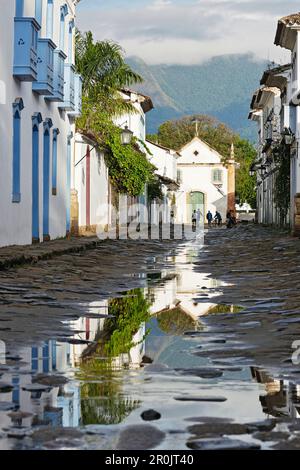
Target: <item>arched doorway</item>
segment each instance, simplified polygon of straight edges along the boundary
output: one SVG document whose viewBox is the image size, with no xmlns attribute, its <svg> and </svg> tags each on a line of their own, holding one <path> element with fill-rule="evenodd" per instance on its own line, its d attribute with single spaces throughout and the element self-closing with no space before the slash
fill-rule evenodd
<svg viewBox="0 0 300 470">
<path fill-rule="evenodd" d="M 193 191 L 188 194 L 187 201 L 187 206 L 188 204 L 187 211 L 188 221 L 191 222 L 192 220 L 192 214 L 195 209 L 196 211 L 200 208 L 201 216 L 200 223 L 204 223 L 205 215 L 205 197 L 204 193 L 197 191 Z"/>
</svg>

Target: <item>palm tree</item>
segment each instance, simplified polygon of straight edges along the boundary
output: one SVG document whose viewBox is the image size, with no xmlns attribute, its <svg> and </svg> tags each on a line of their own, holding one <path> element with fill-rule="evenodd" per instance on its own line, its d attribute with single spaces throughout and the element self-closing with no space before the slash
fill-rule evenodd
<svg viewBox="0 0 300 470">
<path fill-rule="evenodd" d="M 85 105 L 98 108 L 110 118 L 121 115 L 129 111 L 134 112 L 133 106 L 122 99 L 119 92 L 122 88 L 143 82 L 142 77 L 133 71 L 124 59 L 124 52 L 120 45 L 111 41 L 94 42 L 92 33 L 90 32 L 83 34 L 78 31 L 76 33 L 76 66 L 83 79 L 83 93 Z"/>
</svg>

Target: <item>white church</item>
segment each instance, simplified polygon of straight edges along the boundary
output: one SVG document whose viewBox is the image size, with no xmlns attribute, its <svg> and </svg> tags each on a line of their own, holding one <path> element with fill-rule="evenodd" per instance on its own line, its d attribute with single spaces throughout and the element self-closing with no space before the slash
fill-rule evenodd
<svg viewBox="0 0 300 470">
<path fill-rule="evenodd" d="M 180 186 L 176 198 L 176 206 L 177 210 L 176 219 L 181 222 L 190 224 L 192 220 L 192 214 L 194 210 L 200 209 L 202 221 L 206 222 L 206 214 L 210 210 L 214 217 L 217 211 L 221 213 L 224 222 L 226 219 L 226 215 L 228 210 L 235 212 L 235 172 L 234 147 L 232 146 L 230 159 L 226 161 L 225 156 L 221 155 L 208 144 L 198 137 L 195 137 L 179 151 L 180 157 L 177 161 L 178 179 Z"/>
</svg>

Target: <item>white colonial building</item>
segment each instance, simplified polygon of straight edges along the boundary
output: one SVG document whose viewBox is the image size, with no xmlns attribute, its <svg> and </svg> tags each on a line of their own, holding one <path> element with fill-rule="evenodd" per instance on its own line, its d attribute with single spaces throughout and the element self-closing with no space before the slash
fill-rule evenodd
<svg viewBox="0 0 300 470">
<path fill-rule="evenodd" d="M 81 106 L 81 78 L 75 73 L 74 59 L 75 11 L 77 0 L 0 0 L 1 13 L 0 28 L 1 53 L 0 58 L 0 158 L 1 165 L 0 180 L 1 195 L 0 200 L 0 246 L 31 243 L 65 236 L 70 230 L 71 161 L 74 147 L 75 117 L 79 115 Z"/>
<path fill-rule="evenodd" d="M 175 222 L 176 214 L 177 193 L 179 186 L 177 179 L 177 162 L 180 156 L 179 152 L 160 145 L 160 144 L 147 141 L 147 147 L 152 154 L 148 157 L 150 161 L 156 168 L 155 173 L 159 182 L 160 182 L 162 195 L 162 200 L 158 202 L 161 206 L 160 209 L 156 200 L 152 201 L 148 200 L 149 219 L 154 223 L 158 223 L 160 215 L 160 213 L 165 222 L 171 221 L 171 213 L 173 212 Z"/>
<path fill-rule="evenodd" d="M 258 151 L 257 160 L 252 169 L 256 176 L 257 182 L 257 205 L 259 222 L 270 224 L 289 224 L 294 234 L 300 234 L 300 153 L 299 149 L 300 127 L 300 63 L 299 59 L 300 33 L 300 12 L 280 19 L 278 23 L 275 40 L 275 44 L 291 51 L 291 63 L 270 68 L 264 73 L 260 83 L 261 87 L 253 96 L 249 118 L 258 123 Z M 277 176 L 284 163 L 287 170 L 285 176 L 287 185 L 286 194 L 289 199 L 286 210 L 282 209 L 276 196 Z"/>
<path fill-rule="evenodd" d="M 235 211 L 235 174 L 234 170 L 235 166 L 233 158 L 225 164 L 225 158 L 205 142 L 196 136 L 192 141 L 185 145 L 179 152 L 181 156 L 177 159 L 178 179 L 180 186 L 177 196 L 177 221 L 190 224 L 192 220 L 192 214 L 194 210 L 200 209 L 202 216 L 202 221 L 204 220 L 209 209 L 214 216 L 217 211 L 221 213 L 224 222 L 226 219 L 226 214 L 228 209 Z"/>
<path fill-rule="evenodd" d="M 139 197 L 138 201 L 133 198 L 129 198 L 125 195 L 119 199 L 119 195 L 115 193 L 114 189 L 110 183 L 108 168 L 105 162 L 105 156 L 104 151 L 100 150 L 95 140 L 92 135 L 77 133 L 75 137 L 75 153 L 74 162 L 72 166 L 72 187 L 75 189 L 72 192 L 72 224 L 75 230 L 82 234 L 89 232 L 94 233 L 98 231 L 98 235 L 105 229 L 109 228 L 115 221 L 116 215 L 113 208 L 120 203 L 127 215 L 127 211 L 125 208 L 137 202 L 144 204 L 146 203 L 146 188 L 145 194 Z M 120 92 L 123 99 L 131 102 L 136 110 L 136 113 L 129 113 L 120 117 L 115 120 L 115 124 L 122 129 L 128 129 L 140 142 L 141 150 L 145 150 L 144 146 L 146 138 L 146 113 L 150 111 L 153 107 L 152 101 L 149 97 L 125 88 Z M 116 205 L 116 197 L 118 200 Z"/>
<path fill-rule="evenodd" d="M 274 196 L 274 190 L 276 178 L 276 165 L 272 156 L 272 143 L 281 138 L 280 129 L 281 97 L 281 90 L 277 87 L 265 85 L 254 93 L 251 105 L 250 119 L 257 122 L 259 138 L 258 147 L 258 154 L 255 166 L 261 170 L 257 172 L 257 184 L 256 188 L 257 194 L 257 222 L 266 224 L 279 223 L 280 215 L 275 203 Z"/>
</svg>

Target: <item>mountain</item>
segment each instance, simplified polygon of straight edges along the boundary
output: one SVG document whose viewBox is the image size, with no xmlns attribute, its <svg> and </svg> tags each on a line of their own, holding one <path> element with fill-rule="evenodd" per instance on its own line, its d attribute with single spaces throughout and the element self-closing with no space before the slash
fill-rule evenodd
<svg viewBox="0 0 300 470">
<path fill-rule="evenodd" d="M 160 124 L 167 120 L 193 114 L 207 114 L 215 117 L 229 126 L 244 137 L 255 141 L 256 126 L 247 119 L 249 111 L 250 100 L 255 89 L 259 88 L 259 81 L 267 65 L 266 61 L 254 59 L 252 55 L 229 55 L 219 56 L 198 65 L 149 65 L 137 57 L 130 57 L 126 60 L 132 68 L 143 76 L 145 82 L 136 88 L 137 90 L 152 97 L 155 109 L 147 115 L 148 133 L 155 133 Z"/>
</svg>

